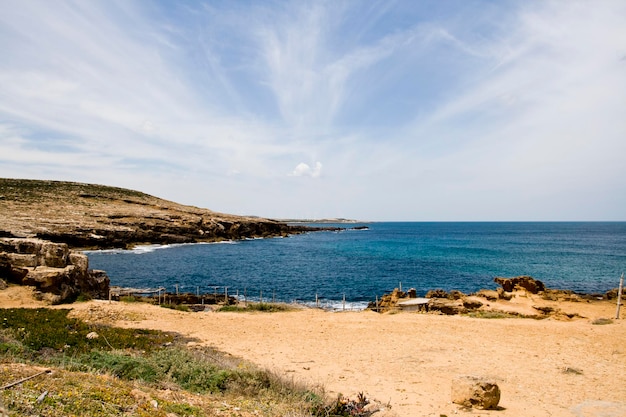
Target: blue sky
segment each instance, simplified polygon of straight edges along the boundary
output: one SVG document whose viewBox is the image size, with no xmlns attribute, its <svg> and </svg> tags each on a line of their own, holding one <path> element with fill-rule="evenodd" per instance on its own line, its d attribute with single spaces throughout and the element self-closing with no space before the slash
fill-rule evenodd
<svg viewBox="0 0 626 417">
<path fill-rule="evenodd" d="M 367 220 L 626 220 L 626 1 L 611 1 L 276 1 L 61 1 L 3 0 L 0 4 L 0 177 L 81 181 L 132 188 L 178 202 L 230 213 L 279 218 L 343 217 Z"/>
</svg>

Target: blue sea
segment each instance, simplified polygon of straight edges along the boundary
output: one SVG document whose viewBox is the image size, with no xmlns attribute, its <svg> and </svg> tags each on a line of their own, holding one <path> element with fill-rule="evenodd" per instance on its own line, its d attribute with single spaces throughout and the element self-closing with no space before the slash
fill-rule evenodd
<svg viewBox="0 0 626 417">
<path fill-rule="evenodd" d="M 626 270 L 626 222 L 569 222 L 453 223 L 390 222 L 363 224 L 368 230 L 349 230 L 361 224 L 339 225 L 349 229 L 339 232 L 316 232 L 282 238 L 257 239 L 222 243 L 155 246 L 144 246 L 129 250 L 89 251 L 90 268 L 106 270 L 113 285 L 128 287 L 164 287 L 173 293 L 177 285 L 180 292 L 221 293 L 228 286 L 228 294 L 251 300 L 258 299 L 311 304 L 317 299 L 321 306 L 333 307 L 362 308 L 370 301 L 397 287 L 417 289 L 418 295 L 424 295 L 429 289 L 459 290 L 468 294 L 484 288 L 495 289 L 494 277 L 529 275 L 544 282 L 548 288 L 568 289 L 585 293 L 603 293 L 618 286 L 620 274 Z"/>
</svg>

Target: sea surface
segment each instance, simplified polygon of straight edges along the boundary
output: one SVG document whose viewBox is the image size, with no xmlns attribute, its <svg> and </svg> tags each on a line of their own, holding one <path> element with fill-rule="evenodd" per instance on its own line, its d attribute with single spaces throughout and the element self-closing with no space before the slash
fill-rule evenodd
<svg viewBox="0 0 626 417">
<path fill-rule="evenodd" d="M 321 307 L 358 309 L 396 287 L 415 288 L 419 296 L 431 289 L 458 290 L 468 293 L 484 288 L 495 289 L 494 277 L 529 275 L 544 282 L 550 288 L 568 289 L 586 293 L 603 293 L 618 286 L 621 273 L 626 270 L 626 222 L 581 222 L 441 223 L 391 222 L 387 223 L 365 223 L 367 230 L 348 230 L 337 232 L 315 232 L 283 238 L 256 239 L 223 243 L 143 246 L 130 250 L 89 251 L 90 268 L 106 270 L 114 286 L 147 288 L 165 287 L 169 291 L 200 293 L 224 292 L 251 300 L 294 302 L 309 304 L 319 303 Z M 338 225 L 349 229 L 361 224 Z"/>
</svg>

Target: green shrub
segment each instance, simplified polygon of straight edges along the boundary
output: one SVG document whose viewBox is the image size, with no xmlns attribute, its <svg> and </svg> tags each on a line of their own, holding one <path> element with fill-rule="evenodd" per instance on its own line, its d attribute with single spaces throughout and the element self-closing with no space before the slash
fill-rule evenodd
<svg viewBox="0 0 626 417">
<path fill-rule="evenodd" d="M 213 365 L 199 360 L 187 351 L 178 349 L 166 349 L 155 353 L 151 359 L 155 365 L 159 368 L 160 373 L 183 388 L 193 392 L 210 392 L 214 393 L 224 391 L 226 387 L 226 383 L 232 372 L 222 369 L 220 369 Z"/>
<path fill-rule="evenodd" d="M 286 304 L 278 303 L 249 303 L 244 307 L 236 305 L 227 305 L 223 306 L 216 311 L 221 312 L 248 312 L 252 311 L 267 312 L 280 312 L 291 311 L 295 308 Z"/>
<path fill-rule="evenodd" d="M 161 304 L 160 307 L 165 308 L 176 310 L 178 311 L 189 312 L 191 311 L 187 305 L 181 304 Z"/>
<path fill-rule="evenodd" d="M 78 358 L 81 370 L 89 371 L 104 371 L 123 379 L 132 380 L 140 380 L 146 382 L 156 382 L 160 374 L 159 370 L 152 360 L 141 356 L 115 352 L 94 351 Z"/>
<path fill-rule="evenodd" d="M 92 296 L 88 294 L 85 293 L 81 293 L 76 297 L 75 301 L 78 302 L 84 302 L 92 300 Z"/>
</svg>

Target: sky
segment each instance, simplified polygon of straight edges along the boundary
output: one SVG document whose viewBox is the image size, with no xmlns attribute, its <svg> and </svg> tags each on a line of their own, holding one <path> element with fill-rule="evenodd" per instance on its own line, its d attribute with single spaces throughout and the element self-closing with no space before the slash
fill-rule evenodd
<svg viewBox="0 0 626 417">
<path fill-rule="evenodd" d="M 102 184 L 139 190 L 169 200 L 227 213 L 275 218 L 345 218 L 376 221 L 525 221 L 626 220 L 626 2 L 622 0 L 523 0 L 273 1 L 41 0 L 1 0 L 0 5 L 0 177 L 60 180 Z"/>
</svg>

